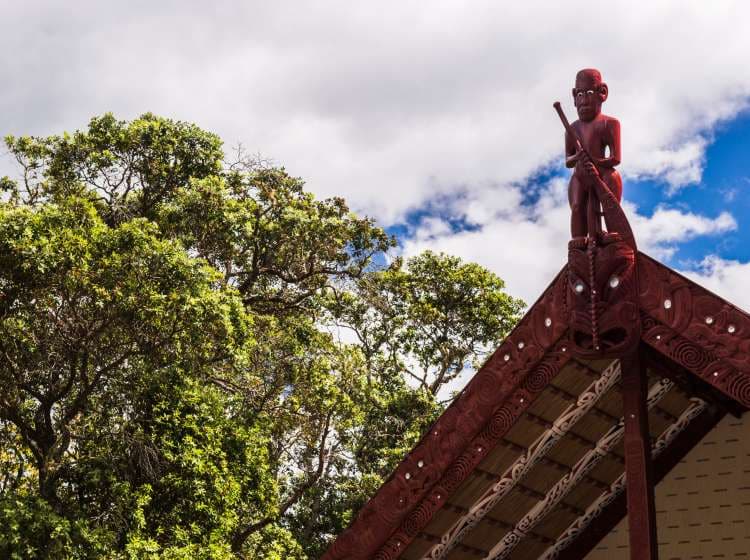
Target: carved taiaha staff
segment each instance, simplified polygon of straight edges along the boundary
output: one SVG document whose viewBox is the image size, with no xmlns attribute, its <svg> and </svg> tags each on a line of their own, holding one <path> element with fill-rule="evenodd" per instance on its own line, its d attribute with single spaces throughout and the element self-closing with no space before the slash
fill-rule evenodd
<svg viewBox="0 0 750 560">
<path fill-rule="evenodd" d="M 553 105 L 567 133 L 570 134 L 571 138 L 575 140 L 577 149 L 586 153 L 587 153 L 583 148 L 581 143 L 577 135 L 573 129 L 564 113 L 560 102 L 556 100 Z"/>
</svg>

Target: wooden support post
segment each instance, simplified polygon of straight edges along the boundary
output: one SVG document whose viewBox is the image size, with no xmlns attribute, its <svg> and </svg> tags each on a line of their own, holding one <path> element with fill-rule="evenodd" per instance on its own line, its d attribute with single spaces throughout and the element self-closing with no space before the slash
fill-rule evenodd
<svg viewBox="0 0 750 560">
<path fill-rule="evenodd" d="M 636 350 L 632 356 L 622 359 L 622 383 L 623 411 L 625 422 L 624 444 L 626 465 L 626 494 L 631 560 L 658 560 L 658 548 L 653 478 L 646 398 L 648 385 L 646 369 Z"/>
</svg>

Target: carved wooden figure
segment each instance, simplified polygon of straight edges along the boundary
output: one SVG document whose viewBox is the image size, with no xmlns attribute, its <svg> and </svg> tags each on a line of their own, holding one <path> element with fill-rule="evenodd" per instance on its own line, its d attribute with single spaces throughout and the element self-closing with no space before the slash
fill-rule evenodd
<svg viewBox="0 0 750 560">
<path fill-rule="evenodd" d="M 571 208 L 571 234 L 573 238 L 581 238 L 600 230 L 600 221 L 598 209 L 598 200 L 593 183 L 597 175 L 602 179 L 619 203 L 622 196 L 622 180 L 615 167 L 621 162 L 620 124 L 617 119 L 603 114 L 601 108 L 608 95 L 608 86 L 602 80 L 600 72 L 594 69 L 585 69 L 578 72 L 572 93 L 579 119 L 571 124 L 572 134 L 567 129 L 565 139 L 566 167 L 575 169 L 569 184 L 569 201 Z"/>
<path fill-rule="evenodd" d="M 586 69 L 578 73 L 572 95 L 580 118 L 571 125 L 566 119 L 559 102 L 554 105 L 566 129 L 566 166 L 575 167 L 569 186 L 572 238 L 569 244 L 568 259 L 568 288 L 566 292 L 566 308 L 569 319 L 571 348 L 575 355 L 587 358 L 623 356 L 634 350 L 640 337 L 637 291 L 636 258 L 637 248 L 631 228 L 620 205 L 622 181 L 614 167 L 621 161 L 620 128 L 618 120 L 601 113 L 601 106 L 609 94 L 598 70 Z M 603 216 L 606 232 L 600 225 Z"/>
</svg>

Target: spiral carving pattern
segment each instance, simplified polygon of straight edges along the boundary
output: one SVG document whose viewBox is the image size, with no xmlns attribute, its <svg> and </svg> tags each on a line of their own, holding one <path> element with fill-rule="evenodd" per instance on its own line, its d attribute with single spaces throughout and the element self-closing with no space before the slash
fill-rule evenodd
<svg viewBox="0 0 750 560">
<path fill-rule="evenodd" d="M 513 411 L 506 405 L 504 405 L 496 411 L 486 429 L 485 432 L 491 439 L 498 439 L 504 435 L 509 430 L 513 423 L 514 419 Z"/>
<path fill-rule="evenodd" d="M 383 548 L 375 555 L 374 559 L 377 560 L 394 560 L 392 559 L 396 557 L 395 556 L 394 552 L 387 550 Z"/>
<path fill-rule="evenodd" d="M 467 453 L 464 453 L 450 466 L 442 482 L 446 489 L 450 492 L 456 489 L 465 478 L 470 473 L 474 466 L 471 455 Z"/>
<path fill-rule="evenodd" d="M 750 406 L 750 379 L 745 375 L 737 373 L 730 381 L 727 385 L 727 392 L 735 398 L 741 403 L 746 406 Z"/>
<path fill-rule="evenodd" d="M 550 361 L 546 361 L 541 363 L 533 372 L 533 373 L 527 376 L 522 384 L 523 388 L 532 393 L 537 393 L 544 389 L 551 379 L 558 373 L 558 369 L 555 363 Z"/>
<path fill-rule="evenodd" d="M 649 315 L 645 313 L 641 313 L 641 321 L 643 332 L 646 333 L 657 326 L 658 322 L 654 318 Z"/>
<path fill-rule="evenodd" d="M 431 504 L 428 502 L 423 502 L 410 514 L 406 518 L 401 527 L 402 531 L 412 538 L 416 536 L 421 528 L 425 526 L 430 520 L 432 512 Z"/>
<path fill-rule="evenodd" d="M 702 371 L 712 361 L 710 355 L 697 345 L 684 339 L 677 341 L 671 351 L 672 357 L 677 361 L 688 368 L 695 371 Z"/>
</svg>

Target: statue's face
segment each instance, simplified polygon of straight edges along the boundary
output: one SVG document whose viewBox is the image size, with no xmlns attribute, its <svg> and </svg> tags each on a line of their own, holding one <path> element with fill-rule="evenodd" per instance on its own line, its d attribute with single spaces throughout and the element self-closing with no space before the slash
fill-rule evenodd
<svg viewBox="0 0 750 560">
<path fill-rule="evenodd" d="M 587 122 L 592 120 L 601 113 L 601 106 L 607 96 L 606 84 L 605 86 L 598 77 L 584 72 L 577 77 L 575 87 L 573 90 L 574 101 L 580 120 Z"/>
</svg>

